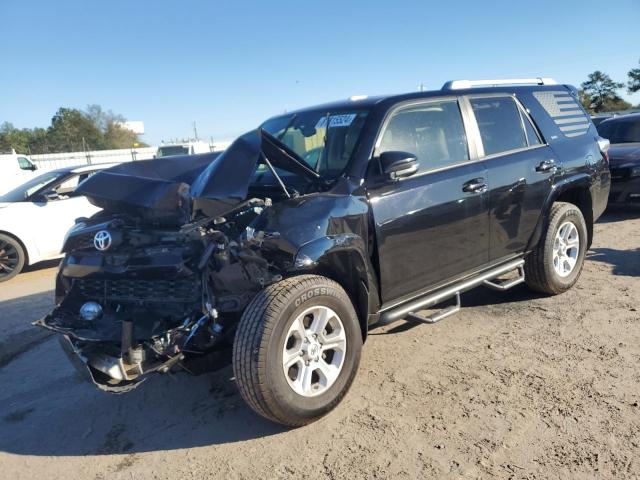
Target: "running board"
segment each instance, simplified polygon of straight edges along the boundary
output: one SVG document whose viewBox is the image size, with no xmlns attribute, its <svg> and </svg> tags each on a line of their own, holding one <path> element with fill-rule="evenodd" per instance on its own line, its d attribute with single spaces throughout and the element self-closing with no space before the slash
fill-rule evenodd
<svg viewBox="0 0 640 480">
<path fill-rule="evenodd" d="M 483 284 L 501 290 L 505 290 L 524 281 L 523 259 L 516 259 L 493 268 L 485 272 L 463 281 L 389 309 L 380 315 L 380 323 L 385 324 L 404 318 L 416 320 L 422 323 L 434 323 L 460 310 L 460 294 Z M 426 309 L 454 297 L 457 299 L 457 305 L 443 309 L 442 311 L 430 317 L 423 317 L 414 313 Z M 520 274 L 518 278 L 501 283 L 490 282 L 498 277 L 517 269 Z"/>
<path fill-rule="evenodd" d="M 518 277 L 510 280 L 506 280 L 501 282 L 496 282 L 492 280 L 485 280 L 484 285 L 495 290 L 504 291 L 509 289 L 524 282 L 525 280 L 525 274 L 523 264 L 517 268 L 518 272 Z"/>
<path fill-rule="evenodd" d="M 413 312 L 411 312 L 404 318 L 408 321 L 414 321 L 429 324 L 433 324 L 445 318 L 458 312 L 461 308 L 461 304 L 460 293 L 457 291 L 455 295 L 456 299 L 456 304 L 449 307 L 444 308 L 439 312 L 430 316 L 423 316 Z"/>
</svg>

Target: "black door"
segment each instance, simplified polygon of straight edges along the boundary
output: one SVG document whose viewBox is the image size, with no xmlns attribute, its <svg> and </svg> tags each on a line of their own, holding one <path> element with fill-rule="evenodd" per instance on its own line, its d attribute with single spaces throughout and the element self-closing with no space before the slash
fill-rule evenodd
<svg viewBox="0 0 640 480">
<path fill-rule="evenodd" d="M 511 96 L 470 97 L 469 101 L 476 118 L 481 140 L 481 147 L 488 173 L 490 217 L 490 260 L 494 261 L 522 252 L 525 248 L 537 223 L 545 200 L 549 195 L 556 168 L 553 153 L 549 147 L 543 144 L 537 131 L 524 111 Z"/>
<path fill-rule="evenodd" d="M 437 285 L 487 263 L 489 243 L 488 226 L 488 206 L 486 188 L 486 171 L 482 162 L 470 161 L 466 136 L 457 99 L 416 104 L 398 109 L 391 117 L 382 133 L 375 155 L 388 151 L 405 151 L 417 156 L 420 170 L 412 176 L 395 182 L 371 178 L 368 184 L 368 194 L 374 217 L 378 248 L 383 302 L 392 302 Z"/>
</svg>

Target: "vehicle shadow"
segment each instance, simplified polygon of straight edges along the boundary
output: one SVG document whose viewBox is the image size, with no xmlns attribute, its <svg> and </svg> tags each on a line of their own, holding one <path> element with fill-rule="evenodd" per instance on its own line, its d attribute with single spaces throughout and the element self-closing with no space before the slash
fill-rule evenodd
<svg viewBox="0 0 640 480">
<path fill-rule="evenodd" d="M 99 391 L 76 371 L 58 343 L 58 335 L 29 324 L 51 310 L 54 292 L 47 291 L 0 301 L 0 430 L 0 451 L 22 455 L 57 456 L 102 455 L 168 450 L 237 442 L 282 433 L 285 429 L 260 417 L 246 406 L 235 385 L 232 369 L 227 365 L 217 372 L 198 376 L 181 373 L 153 376 L 133 392 L 123 395 L 113 395 Z"/>
<path fill-rule="evenodd" d="M 23 269 L 22 273 L 30 272 L 35 271 L 51 268 L 57 267 L 60 263 L 62 259 L 55 259 L 49 260 L 39 262 L 28 266 Z"/>
<path fill-rule="evenodd" d="M 506 291 L 499 291 L 481 286 L 461 294 L 462 312 L 466 308 L 502 304 L 524 302 L 545 297 L 545 295 L 531 290 L 523 284 L 514 287 Z M 376 326 L 373 330 L 369 332 L 369 335 L 383 335 L 399 333 L 406 331 L 423 324 L 419 322 L 403 321 L 395 322 L 391 323 L 389 327 L 385 329 L 380 329 L 383 325 Z M 454 299 L 445 302 L 432 309 L 419 311 L 424 315 L 429 315 L 441 309 L 455 304 Z"/>
<path fill-rule="evenodd" d="M 624 221 L 636 218 L 640 218 L 640 208 L 636 207 L 609 207 L 596 223 L 603 224 L 615 223 Z"/>
<path fill-rule="evenodd" d="M 640 276 L 640 248 L 628 250 L 621 250 L 610 248 L 592 248 L 587 255 L 587 260 L 605 263 L 613 267 L 612 274 L 622 276 Z"/>
<path fill-rule="evenodd" d="M 18 356 L 32 348 L 48 338 L 50 333 L 46 331 L 32 327 L 30 323 L 48 312 L 53 304 L 53 290 L 46 291 L 20 297 L 0 301 L 0 368 L 8 364 Z"/>
<path fill-rule="evenodd" d="M 5 390 L 0 395 L 0 429 L 4 432 L 0 437 L 0 451 L 20 455 L 65 456 L 126 454 L 180 449 L 231 443 L 282 433 L 287 430 L 258 416 L 245 405 L 233 381 L 231 368 L 227 367 L 216 373 L 196 377 L 182 373 L 154 376 L 134 391 L 124 395 L 114 395 L 101 392 L 81 378 L 79 373 L 73 370 L 57 341 L 52 338 L 0 370 L 0 382 Z"/>
</svg>

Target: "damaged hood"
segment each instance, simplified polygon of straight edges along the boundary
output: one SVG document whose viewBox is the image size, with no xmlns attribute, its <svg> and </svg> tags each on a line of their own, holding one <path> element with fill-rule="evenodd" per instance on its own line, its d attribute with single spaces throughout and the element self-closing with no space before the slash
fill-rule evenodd
<svg viewBox="0 0 640 480">
<path fill-rule="evenodd" d="M 130 213 L 144 216 L 153 214 L 154 218 L 161 220 L 175 219 L 188 215 L 188 196 L 189 186 L 221 153 L 202 154 L 123 163 L 92 175 L 77 187 L 76 193 L 85 196 L 93 204 L 107 211 L 117 213 Z"/>
<path fill-rule="evenodd" d="M 288 171 L 313 181 L 320 179 L 320 175 L 309 167 L 291 150 L 264 130 L 259 129 L 245 134 L 240 137 L 199 175 L 190 188 L 190 195 L 193 201 L 193 211 L 202 213 L 207 216 L 218 216 L 231 209 L 246 199 L 249 187 L 258 164 L 267 161 L 274 167 Z"/>
<path fill-rule="evenodd" d="M 258 129 L 243 135 L 236 140 L 223 152 L 124 163 L 95 174 L 82 183 L 76 190 L 78 194 L 86 196 L 92 204 L 111 212 L 138 214 L 156 221 L 185 222 L 197 212 L 211 217 L 222 215 L 235 207 L 246 199 L 249 187 L 258 164 L 266 160 L 274 167 L 288 171 L 313 181 L 320 180 L 320 175 L 308 166 L 292 151 L 264 130 Z"/>
</svg>

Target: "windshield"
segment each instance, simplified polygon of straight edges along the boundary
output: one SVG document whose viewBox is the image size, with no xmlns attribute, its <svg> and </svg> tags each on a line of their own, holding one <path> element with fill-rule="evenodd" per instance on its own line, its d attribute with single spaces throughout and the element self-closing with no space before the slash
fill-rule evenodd
<svg viewBox="0 0 640 480">
<path fill-rule="evenodd" d="M 598 126 L 599 135 L 609 140 L 611 144 L 630 143 L 640 142 L 640 118 L 631 120 L 627 119 L 617 119 L 604 122 Z"/>
<path fill-rule="evenodd" d="M 336 111 L 316 110 L 286 115 L 268 120 L 261 127 L 283 143 L 299 156 L 312 169 L 326 179 L 335 179 L 344 171 L 353 153 L 367 115 L 367 111 Z"/>
<path fill-rule="evenodd" d="M 187 146 L 183 146 L 179 145 L 180 146 L 167 146 L 159 147 L 157 153 L 157 158 L 172 156 L 185 155 L 189 154 L 189 149 Z"/>
<path fill-rule="evenodd" d="M 26 201 L 29 196 L 62 176 L 65 172 L 48 172 L 36 177 L 3 195 L 0 195 L 0 202 L 21 202 Z"/>
</svg>

